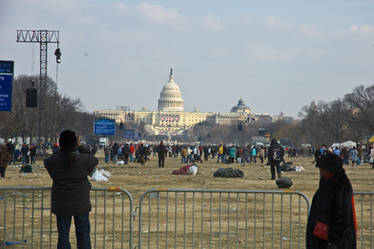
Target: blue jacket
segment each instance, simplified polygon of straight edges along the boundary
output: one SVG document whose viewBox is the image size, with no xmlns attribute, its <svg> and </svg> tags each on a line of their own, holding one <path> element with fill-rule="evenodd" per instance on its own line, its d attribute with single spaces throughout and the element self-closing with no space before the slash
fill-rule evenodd
<svg viewBox="0 0 374 249">
<path fill-rule="evenodd" d="M 236 148 L 234 147 L 230 147 L 229 152 L 229 157 L 231 158 L 235 158 L 236 156 Z"/>
</svg>

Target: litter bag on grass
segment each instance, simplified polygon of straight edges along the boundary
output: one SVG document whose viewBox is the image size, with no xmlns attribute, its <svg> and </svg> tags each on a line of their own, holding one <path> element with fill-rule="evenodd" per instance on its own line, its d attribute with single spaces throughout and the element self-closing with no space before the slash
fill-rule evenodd
<svg viewBox="0 0 374 249">
<path fill-rule="evenodd" d="M 186 165 L 177 170 L 173 170 L 172 173 L 174 175 L 196 175 L 198 171 L 198 167 L 195 165 Z"/>
<path fill-rule="evenodd" d="M 228 168 L 220 168 L 215 172 L 213 176 L 216 177 L 225 177 L 230 178 L 243 177 L 244 175 L 243 171 L 242 171 L 238 169 Z"/>
<path fill-rule="evenodd" d="M 32 173 L 32 166 L 30 165 L 23 165 L 20 170 L 19 173 Z"/>
<path fill-rule="evenodd" d="M 293 184 L 290 178 L 286 177 L 282 177 L 276 180 L 277 187 L 278 186 L 280 188 L 290 188 L 292 185 Z"/>
<path fill-rule="evenodd" d="M 98 170 L 96 168 L 92 174 L 91 179 L 93 181 L 108 181 L 108 179 L 111 175 L 110 172 L 108 172 L 102 169 Z"/>
</svg>

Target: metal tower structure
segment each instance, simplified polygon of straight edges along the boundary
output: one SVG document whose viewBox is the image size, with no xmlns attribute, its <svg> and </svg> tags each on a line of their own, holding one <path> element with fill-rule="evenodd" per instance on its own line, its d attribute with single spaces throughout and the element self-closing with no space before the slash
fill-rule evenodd
<svg viewBox="0 0 374 249">
<path fill-rule="evenodd" d="M 39 104 L 39 115 L 38 134 L 39 140 L 38 138 L 39 147 L 40 149 L 41 141 L 41 116 L 44 108 L 41 96 L 41 92 L 42 86 L 46 84 L 47 80 L 47 77 L 48 43 L 56 43 L 58 48 L 59 40 L 59 31 L 41 30 L 17 30 L 17 42 L 32 43 L 40 43 L 40 65 L 39 88 L 39 96 L 38 100 Z"/>
</svg>

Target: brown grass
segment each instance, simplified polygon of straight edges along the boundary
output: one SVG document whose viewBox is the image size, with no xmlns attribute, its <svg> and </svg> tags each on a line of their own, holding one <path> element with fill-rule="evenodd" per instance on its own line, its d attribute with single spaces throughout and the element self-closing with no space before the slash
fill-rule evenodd
<svg viewBox="0 0 374 249">
<path fill-rule="evenodd" d="M 255 203 L 253 195 L 247 196 L 233 194 L 229 197 L 224 194 L 221 205 L 216 194 L 212 199 L 213 206 L 210 205 L 209 195 L 205 194 L 203 203 L 199 194 L 193 197 L 191 193 L 186 195 L 186 212 L 182 211 L 184 207 L 183 193 L 179 194 L 176 201 L 175 195 L 170 193 L 168 197 L 169 205 L 165 203 L 166 197 L 164 192 L 160 197 L 160 210 L 155 209 L 157 199 L 149 195 L 144 202 L 142 232 L 143 247 L 148 248 L 148 241 L 151 248 L 155 248 L 157 241 L 160 248 L 165 247 L 168 240 L 168 246 L 180 248 L 184 246 L 191 247 L 192 243 L 191 237 L 194 236 L 194 247 L 201 247 L 201 242 L 206 249 L 211 239 L 212 248 L 219 247 L 219 240 L 223 247 L 229 245 L 231 249 L 237 247 L 244 248 L 247 242 L 251 248 L 254 242 L 259 246 L 270 247 L 272 239 L 279 246 L 281 236 L 286 237 L 283 246 L 291 245 L 290 236 L 295 242 L 298 237 L 298 230 L 302 230 L 301 236 L 304 236 L 306 211 L 305 205 L 299 212 L 296 202 L 292 205 L 293 209 L 289 211 L 280 210 L 280 201 L 278 196 L 275 200 L 274 217 L 271 217 L 271 197 L 266 197 L 265 216 L 262 207 L 264 196 L 258 195 Z M 146 190 L 163 188 L 259 190 L 279 190 L 274 181 L 270 179 L 270 168 L 261 163 L 241 165 L 237 164 L 217 164 L 214 159 L 199 164 L 199 173 L 195 176 L 171 176 L 171 171 L 182 166 L 178 158 L 167 158 L 165 168 L 157 168 L 157 158 L 151 157 L 151 161 L 143 165 L 133 163 L 123 166 L 117 166 L 113 164 L 104 165 L 102 152 L 98 152 L 98 156 L 100 160 L 99 166 L 113 174 L 108 182 L 92 182 L 92 186 L 106 188 L 118 186 L 129 191 L 134 199 L 134 206 L 138 206 L 140 197 Z M 311 200 L 314 193 L 318 187 L 319 171 L 314 166 L 311 158 L 295 158 L 286 161 L 292 161 L 294 166 L 300 165 L 305 168 L 305 172 L 284 172 L 283 175 L 291 178 L 293 182 L 292 190 L 302 192 Z M 51 186 L 51 181 L 41 162 L 39 160 L 32 173 L 25 176 L 18 173 L 19 168 L 14 166 L 7 167 L 6 178 L 2 183 L 3 186 Z M 367 163 L 359 167 L 346 166 L 346 172 L 352 183 L 354 191 L 372 191 L 372 176 L 374 171 Z M 219 167 L 229 167 L 238 168 L 244 171 L 244 177 L 237 179 L 214 178 L 213 174 Z M 362 225 L 363 238 L 366 249 L 372 225 L 366 217 Z M 138 226 L 138 215 L 134 223 L 134 244 L 137 244 Z M 99 226 L 102 222 L 102 206 L 99 202 L 97 212 Z M 370 203 L 365 198 L 364 213 L 365 217 L 370 213 Z M 107 208 L 107 222 L 113 219 L 111 208 Z M 100 230 L 97 240 L 98 245 L 103 242 L 103 234 Z M 279 233 L 281 224 L 281 212 L 283 215 L 282 234 Z M 44 221 L 48 227 L 49 222 L 48 211 Z M 118 238 L 117 229 L 121 228 L 116 222 L 115 227 L 116 238 Z M 285 197 L 284 202 L 285 208 L 289 203 L 289 198 Z M 360 209 L 356 206 L 359 221 L 361 217 Z M 219 229 L 219 214 L 221 216 L 222 230 Z M 303 215 L 300 225 L 297 219 L 298 215 Z M 176 217 L 174 203 L 179 207 Z M 116 211 L 115 219 L 120 220 L 119 213 Z M 148 203 L 151 202 L 152 209 L 148 212 Z M 55 232 L 51 239 L 56 240 Z M 292 220 L 292 227 L 289 222 L 290 216 Z M 252 208 L 256 205 L 256 214 Z M 110 226 L 106 232 L 112 232 Z M 126 238 L 128 238 L 128 229 L 126 229 Z M 110 241 L 111 235 L 105 238 Z M 160 225 L 157 229 L 158 218 Z M 275 226 L 271 227 L 274 219 Z M 120 204 L 116 201 L 116 208 Z M 195 207 L 195 214 L 191 211 Z M 168 221 L 164 218 L 168 214 Z M 297 248 L 294 243 L 292 248 Z M 246 205 L 251 206 L 249 210 Z"/>
<path fill-rule="evenodd" d="M 100 161 L 98 167 L 99 167 L 111 172 L 112 176 L 109 182 L 92 182 L 93 187 L 104 187 L 119 186 L 129 191 L 136 200 L 144 191 L 154 188 L 193 188 L 216 189 L 261 190 L 278 190 L 275 182 L 270 180 L 270 171 L 269 167 L 259 163 L 242 165 L 236 164 L 217 164 L 214 159 L 203 163 L 199 163 L 199 173 L 195 176 L 175 176 L 171 175 L 171 171 L 183 165 L 179 162 L 180 158 L 167 158 L 165 168 L 157 168 L 157 159 L 151 156 L 151 160 L 144 165 L 133 163 L 123 166 L 117 166 L 113 164 L 104 165 L 102 151 L 97 154 Z M 307 158 L 297 158 L 295 159 L 288 159 L 285 161 L 292 161 L 294 166 L 299 165 L 303 166 L 306 171 L 302 172 L 284 172 L 283 175 L 291 178 L 293 182 L 291 189 L 305 193 L 311 199 L 318 186 L 319 172 L 313 165 L 313 159 Z M 51 181 L 40 160 L 33 168 L 33 173 L 25 176 L 18 173 L 19 169 L 13 166 L 8 167 L 6 173 L 6 178 L 2 183 L 3 186 L 51 186 Z M 351 181 L 354 191 L 372 191 L 373 175 L 374 171 L 368 164 L 364 164 L 359 167 L 346 166 L 346 172 Z M 213 173 L 220 167 L 229 167 L 238 168 L 244 171 L 244 178 L 232 179 L 217 178 L 213 177 Z"/>
</svg>

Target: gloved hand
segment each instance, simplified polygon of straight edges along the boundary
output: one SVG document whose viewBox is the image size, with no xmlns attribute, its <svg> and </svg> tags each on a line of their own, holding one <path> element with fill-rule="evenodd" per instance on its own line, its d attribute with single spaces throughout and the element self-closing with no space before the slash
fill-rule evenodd
<svg viewBox="0 0 374 249">
<path fill-rule="evenodd" d="M 89 171 L 89 175 L 91 178 L 97 169 L 96 168 L 96 167 L 90 172 Z"/>
<path fill-rule="evenodd" d="M 325 249 L 338 249 L 338 246 L 335 244 L 331 242 L 328 242 L 328 244 Z"/>
<path fill-rule="evenodd" d="M 85 144 L 80 144 L 82 145 L 78 146 L 78 149 L 79 153 L 83 154 L 84 153 L 91 153 L 91 147 L 89 145 Z"/>
</svg>

